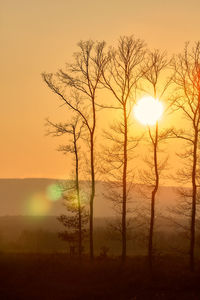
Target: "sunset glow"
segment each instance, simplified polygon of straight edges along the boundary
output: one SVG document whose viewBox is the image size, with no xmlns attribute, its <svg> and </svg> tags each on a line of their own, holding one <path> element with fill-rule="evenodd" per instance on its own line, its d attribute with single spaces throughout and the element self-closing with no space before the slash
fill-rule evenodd
<svg viewBox="0 0 200 300">
<path fill-rule="evenodd" d="M 161 102 L 157 99 L 152 98 L 154 97 L 148 96 L 140 99 L 134 107 L 133 112 L 135 117 L 138 121 L 144 125 L 154 125 L 157 121 L 161 119 L 163 112 L 163 106 Z"/>
<path fill-rule="evenodd" d="M 104 0 L 98 1 L 2 0 L 0 6 L 1 56 L 1 108 L 0 112 L 1 128 L 0 181 L 0 258 L 1 274 L 0 299 L 54 299 L 58 300 L 67 299 L 150 299 L 200 299 L 200 171 L 200 44 L 199 23 L 200 1 L 152 1 L 146 0 L 136 1 Z"/>
</svg>

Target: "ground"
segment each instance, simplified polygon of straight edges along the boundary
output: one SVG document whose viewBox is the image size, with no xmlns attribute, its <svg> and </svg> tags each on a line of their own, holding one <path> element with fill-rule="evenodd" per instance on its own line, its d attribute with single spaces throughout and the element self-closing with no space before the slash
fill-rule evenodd
<svg viewBox="0 0 200 300">
<path fill-rule="evenodd" d="M 170 257 L 159 258 L 154 264 L 154 269 L 152 274 L 149 273 L 146 258 L 142 257 L 128 258 L 126 264 L 122 266 L 119 259 L 115 258 L 95 258 L 92 264 L 86 256 L 80 261 L 76 258 L 71 258 L 65 254 L 8 254 L 0 253 L 0 299 L 5 300 L 11 299 L 15 300 L 30 299 L 49 299 L 47 300 L 67 299 L 131 299 L 143 300 L 148 299 L 177 299 L 186 300 L 200 299 L 200 273 L 199 262 L 194 274 L 188 270 L 187 261 L 180 258 Z"/>
</svg>

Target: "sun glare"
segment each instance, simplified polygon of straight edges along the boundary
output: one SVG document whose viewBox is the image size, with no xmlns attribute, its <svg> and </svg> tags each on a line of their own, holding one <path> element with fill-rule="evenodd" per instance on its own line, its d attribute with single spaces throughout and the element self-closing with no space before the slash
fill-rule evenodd
<svg viewBox="0 0 200 300">
<path fill-rule="evenodd" d="M 152 98 L 154 97 L 148 96 L 140 99 L 134 107 L 133 110 L 134 115 L 137 120 L 144 125 L 153 125 L 162 117 L 163 111 L 163 106 L 161 102 L 157 99 Z"/>
</svg>

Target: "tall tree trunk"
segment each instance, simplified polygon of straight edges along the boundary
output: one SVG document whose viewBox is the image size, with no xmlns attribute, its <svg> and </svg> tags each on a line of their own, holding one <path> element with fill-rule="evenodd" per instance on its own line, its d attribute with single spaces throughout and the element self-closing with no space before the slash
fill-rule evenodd
<svg viewBox="0 0 200 300">
<path fill-rule="evenodd" d="M 127 122 L 126 105 L 124 105 L 124 147 L 123 155 L 124 155 L 123 175 L 123 194 L 122 213 L 122 261 L 126 261 L 127 243 L 127 236 L 126 219 L 126 215 L 127 189 L 127 133 L 128 129 L 127 126 Z"/>
<path fill-rule="evenodd" d="M 151 213 L 150 220 L 149 239 L 148 251 L 149 265 L 150 271 L 152 271 L 153 261 L 153 242 L 154 230 L 155 212 L 155 203 L 156 195 L 158 190 L 159 182 L 158 163 L 157 158 L 157 154 L 158 136 L 158 122 L 156 122 L 156 127 L 155 138 L 153 146 L 154 146 L 154 162 L 155 180 L 155 184 L 154 188 L 152 192 L 151 203 Z"/>
<path fill-rule="evenodd" d="M 91 142 L 90 140 L 91 146 L 91 188 L 90 205 L 90 258 L 93 259 L 94 257 L 94 250 L 93 233 L 93 207 L 95 192 L 95 179 L 94 162 L 94 148 L 93 133 L 91 133 Z"/>
<path fill-rule="evenodd" d="M 93 227 L 93 208 L 95 193 L 95 176 L 94 157 L 94 134 L 96 126 L 96 119 L 95 100 L 95 91 L 93 91 L 92 98 L 92 110 L 93 120 L 93 124 L 92 128 L 90 132 L 90 150 L 91 158 L 90 156 L 91 162 L 91 187 L 90 206 L 90 259 L 93 260 L 94 256 L 94 250 Z"/>
<path fill-rule="evenodd" d="M 80 197 L 79 180 L 79 160 L 77 148 L 76 141 L 75 127 L 74 129 L 74 146 L 75 154 L 76 172 L 76 189 L 77 193 L 78 209 L 78 223 L 79 233 L 79 237 L 78 241 L 79 241 L 78 245 L 79 257 L 83 256 L 82 255 L 82 219 L 81 208 Z"/>
<path fill-rule="evenodd" d="M 196 176 L 197 158 L 197 154 L 198 136 L 198 131 L 196 127 L 195 130 L 195 135 L 193 151 L 193 160 L 192 179 L 192 200 L 191 219 L 191 225 L 190 232 L 191 236 L 190 241 L 190 267 L 191 271 L 194 271 L 195 264 L 194 261 L 195 239 L 195 232 L 196 206 L 197 187 L 196 182 Z"/>
</svg>

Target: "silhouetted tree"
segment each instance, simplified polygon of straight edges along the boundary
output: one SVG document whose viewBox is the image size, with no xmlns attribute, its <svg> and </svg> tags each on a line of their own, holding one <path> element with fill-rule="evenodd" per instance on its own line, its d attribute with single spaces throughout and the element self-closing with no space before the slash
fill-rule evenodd
<svg viewBox="0 0 200 300">
<path fill-rule="evenodd" d="M 65 201 L 65 205 L 68 213 L 68 215 L 62 215 L 57 219 L 69 230 L 59 234 L 64 240 L 76 242 L 78 236 L 78 251 L 80 258 L 82 254 L 83 244 L 83 235 L 86 229 L 84 228 L 88 221 L 88 215 L 86 211 L 83 196 L 83 194 L 81 198 L 80 191 L 79 174 L 80 170 L 79 165 L 79 160 L 80 146 L 77 144 L 81 136 L 81 133 L 83 126 L 82 122 L 80 125 L 80 115 L 74 117 L 71 122 L 67 123 L 54 123 L 47 120 L 47 124 L 50 125 L 51 129 L 48 133 L 55 136 L 60 136 L 64 134 L 71 135 L 72 139 L 67 145 L 61 146 L 57 149 L 65 153 L 71 153 L 74 155 L 75 165 L 75 180 L 72 180 L 68 185 L 64 187 L 64 192 L 63 197 Z"/>
<path fill-rule="evenodd" d="M 94 42 L 90 40 L 85 42 L 82 41 L 78 44 L 80 51 L 74 54 L 74 63 L 66 65 L 66 71 L 60 70 L 55 75 L 43 73 L 43 78 L 50 89 L 62 100 L 64 105 L 76 112 L 81 118 L 88 131 L 88 137 L 90 152 L 90 166 L 91 184 L 90 207 L 90 256 L 92 260 L 94 255 L 93 238 L 93 208 L 95 193 L 95 159 L 94 155 L 96 120 L 96 105 L 95 103 L 97 95 L 97 91 L 102 73 L 102 69 L 105 63 L 104 52 L 105 42 Z M 69 88 L 74 92 L 70 96 L 65 89 Z"/>
<path fill-rule="evenodd" d="M 190 267 L 193 272 L 195 264 L 194 249 L 195 251 L 195 238 L 196 216 L 196 211 L 198 188 L 199 164 L 199 155 L 198 150 L 200 126 L 200 42 L 196 42 L 194 46 L 191 49 L 189 43 L 185 44 L 184 51 L 175 57 L 173 61 L 173 66 L 175 73 L 173 80 L 176 85 L 175 93 L 176 97 L 176 101 L 174 103 L 174 108 L 180 112 L 185 119 L 185 124 L 184 129 L 178 130 L 173 132 L 176 138 L 184 140 L 186 147 L 184 152 L 179 155 L 180 157 L 184 159 L 184 167 L 178 172 L 178 179 L 185 183 L 191 182 L 192 190 L 191 195 L 188 195 L 187 199 L 191 198 L 190 208 L 191 206 L 190 233 L 190 248 L 189 252 L 190 256 Z"/>
<path fill-rule="evenodd" d="M 83 242 L 86 235 L 86 230 L 87 232 L 86 226 L 88 223 L 89 216 L 85 207 L 84 201 L 78 202 L 77 199 L 77 192 L 73 187 L 68 187 L 68 191 L 67 192 L 65 188 L 65 194 L 63 198 L 64 198 L 65 204 L 67 210 L 67 214 L 63 214 L 58 217 L 58 219 L 66 229 L 65 231 L 59 232 L 59 237 L 68 242 L 73 246 L 78 245 L 78 254 L 80 258 L 82 256 L 83 246 Z M 83 200 L 83 194 L 81 198 Z"/>
<path fill-rule="evenodd" d="M 161 173 L 165 167 L 167 159 L 162 157 L 158 158 L 161 144 L 171 135 L 171 129 L 166 129 L 160 130 L 159 128 L 158 119 L 154 125 L 147 124 L 147 140 L 150 145 L 150 152 L 148 152 L 148 157 L 146 156 L 145 162 L 148 167 L 147 169 L 142 171 L 140 176 L 142 180 L 146 185 L 148 198 L 150 198 L 151 203 L 150 212 L 149 236 L 148 241 L 148 254 L 149 264 L 150 270 L 152 270 L 153 252 L 154 252 L 153 243 L 154 230 L 155 220 L 155 203 L 160 181 L 160 177 Z M 164 72 L 169 64 L 169 61 L 166 56 L 166 53 L 158 50 L 153 51 L 148 51 L 146 59 L 144 63 L 144 84 L 147 84 L 148 94 L 150 93 L 155 99 L 159 98 L 161 99 L 166 91 L 171 81 L 171 78 L 167 79 L 165 83 L 162 82 L 162 88 L 160 88 L 160 82 Z M 148 193 L 151 193 L 151 197 L 149 197 Z M 144 186 L 143 191 L 144 193 Z"/>
<path fill-rule="evenodd" d="M 117 113 L 119 112 L 117 121 L 110 126 L 110 130 L 105 133 L 106 138 L 108 139 L 110 144 L 105 151 L 104 160 L 105 161 L 104 170 L 108 175 L 107 180 L 110 180 L 109 188 L 110 190 L 107 196 L 113 203 L 116 210 L 121 216 L 121 224 L 117 225 L 121 233 L 122 243 L 122 260 L 124 261 L 126 257 L 127 247 L 127 201 L 129 191 L 132 185 L 131 173 L 128 169 L 128 164 L 132 155 L 132 151 L 136 146 L 138 142 L 138 138 L 133 138 L 129 129 L 131 125 L 131 117 L 132 108 L 134 103 L 137 84 L 143 73 L 141 69 L 141 63 L 144 57 L 144 42 L 139 39 L 124 36 L 119 39 L 118 46 L 109 50 L 105 67 L 102 73 L 101 82 L 106 89 L 112 93 L 113 97 L 113 105 L 110 105 L 111 108 L 115 108 Z"/>
</svg>

